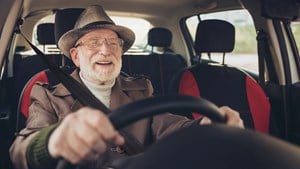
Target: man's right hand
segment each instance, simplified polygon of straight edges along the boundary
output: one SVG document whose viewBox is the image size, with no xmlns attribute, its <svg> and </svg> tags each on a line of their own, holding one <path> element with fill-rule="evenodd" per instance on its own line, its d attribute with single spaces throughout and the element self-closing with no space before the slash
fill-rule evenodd
<svg viewBox="0 0 300 169">
<path fill-rule="evenodd" d="M 78 110 L 77 112 L 69 114 L 53 132 L 49 138 L 48 149 L 50 154 L 53 158 L 57 158 L 62 157 L 66 160 L 73 164 L 78 164 L 84 160 L 93 159 L 98 157 L 106 151 L 108 145 L 114 144 L 115 145 L 120 145 L 124 144 L 124 139 L 114 128 L 108 118 L 103 112 L 93 109 L 85 107 Z"/>
</svg>

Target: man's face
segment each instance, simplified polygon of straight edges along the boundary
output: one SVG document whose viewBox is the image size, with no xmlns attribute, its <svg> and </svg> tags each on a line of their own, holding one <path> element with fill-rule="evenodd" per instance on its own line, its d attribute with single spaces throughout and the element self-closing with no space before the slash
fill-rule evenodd
<svg viewBox="0 0 300 169">
<path fill-rule="evenodd" d="M 96 84 L 107 84 L 112 82 L 119 74 L 121 70 L 122 63 L 121 59 L 122 55 L 122 46 L 123 40 L 119 39 L 117 35 L 114 31 L 107 29 L 99 29 L 90 32 L 81 37 L 76 43 L 75 47 L 70 50 L 72 60 L 77 67 L 79 67 L 84 78 L 89 81 Z"/>
</svg>

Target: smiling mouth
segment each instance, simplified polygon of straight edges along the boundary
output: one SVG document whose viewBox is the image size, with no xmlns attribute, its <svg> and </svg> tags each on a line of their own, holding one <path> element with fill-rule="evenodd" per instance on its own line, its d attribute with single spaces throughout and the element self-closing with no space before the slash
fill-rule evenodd
<svg viewBox="0 0 300 169">
<path fill-rule="evenodd" d="M 111 65 L 113 63 L 110 61 L 102 61 L 100 62 L 96 62 L 96 64 L 101 65 Z"/>
</svg>

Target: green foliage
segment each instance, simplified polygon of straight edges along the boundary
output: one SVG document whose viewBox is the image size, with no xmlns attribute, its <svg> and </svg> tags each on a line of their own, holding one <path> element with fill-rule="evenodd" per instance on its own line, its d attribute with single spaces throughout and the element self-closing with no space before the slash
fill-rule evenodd
<svg viewBox="0 0 300 169">
<path fill-rule="evenodd" d="M 246 53 L 250 54 L 257 53 L 257 49 L 256 34 L 252 25 L 244 25 L 246 26 L 242 26 L 236 27 L 236 32 L 235 47 L 233 53 L 241 53 L 245 54 Z"/>
<path fill-rule="evenodd" d="M 292 23 L 291 27 L 292 29 L 292 33 L 293 31 L 294 37 L 297 45 L 298 51 L 300 48 L 300 24 L 298 23 Z"/>
</svg>

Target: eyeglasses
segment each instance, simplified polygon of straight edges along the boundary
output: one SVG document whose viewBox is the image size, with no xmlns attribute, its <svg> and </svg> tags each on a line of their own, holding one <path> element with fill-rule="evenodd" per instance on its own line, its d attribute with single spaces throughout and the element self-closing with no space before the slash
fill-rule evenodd
<svg viewBox="0 0 300 169">
<path fill-rule="evenodd" d="M 119 38 L 97 38 L 93 37 L 93 38 L 86 39 L 85 41 L 82 41 L 75 45 L 74 47 L 77 48 L 78 46 L 82 46 L 82 45 L 86 47 L 86 48 L 90 50 L 94 50 L 100 47 L 101 46 L 105 43 L 109 48 L 113 50 L 118 49 L 118 47 L 122 47 L 123 45 L 123 40 Z"/>
</svg>

